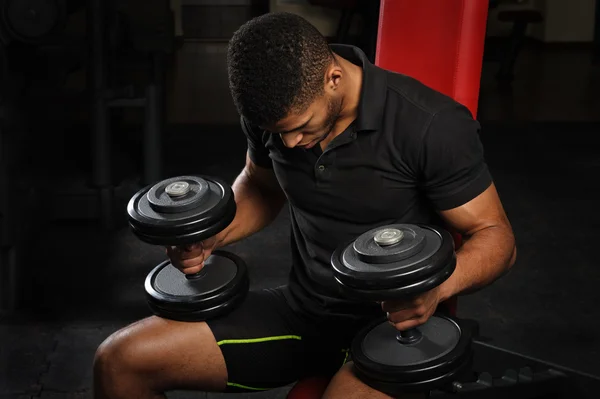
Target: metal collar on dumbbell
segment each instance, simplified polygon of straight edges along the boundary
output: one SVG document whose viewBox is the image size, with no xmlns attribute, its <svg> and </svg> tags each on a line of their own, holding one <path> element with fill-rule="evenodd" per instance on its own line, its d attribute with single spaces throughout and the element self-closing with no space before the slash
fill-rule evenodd
<svg viewBox="0 0 600 399">
<path fill-rule="evenodd" d="M 402 230 L 394 228 L 385 228 L 378 231 L 374 236 L 374 242 L 383 247 L 396 244 L 400 242 L 403 238 L 404 234 Z"/>
<path fill-rule="evenodd" d="M 170 196 L 175 198 L 180 197 L 189 193 L 190 189 L 190 185 L 188 182 L 184 181 L 175 181 L 167 186 L 164 191 Z"/>
<path fill-rule="evenodd" d="M 358 299 L 373 300 L 383 300 L 387 298 L 424 292 L 435 287 L 448 278 L 454 270 L 456 263 L 452 236 L 445 230 L 427 226 L 404 224 L 397 224 L 372 229 L 335 250 L 331 259 L 334 275 L 342 290 L 347 294 Z"/>
<path fill-rule="evenodd" d="M 232 190 L 229 185 L 218 179 L 199 176 L 181 176 L 162 181 L 154 185 L 143 188 L 134 195 L 129 202 L 127 208 L 129 223 L 134 234 L 147 243 L 162 245 L 183 245 L 197 242 L 215 235 L 229 225 L 235 216 L 236 206 Z"/>
</svg>

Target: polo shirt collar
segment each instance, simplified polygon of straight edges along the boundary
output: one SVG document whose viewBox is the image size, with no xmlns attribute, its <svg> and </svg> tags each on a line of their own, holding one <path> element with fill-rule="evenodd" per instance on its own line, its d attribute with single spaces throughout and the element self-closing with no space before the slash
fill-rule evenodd
<svg viewBox="0 0 600 399">
<path fill-rule="evenodd" d="M 381 127 L 386 100 L 387 84 L 387 79 L 386 72 L 382 69 L 374 65 L 369 61 L 364 52 L 357 47 L 349 45 L 337 44 L 331 44 L 330 47 L 333 52 L 363 68 L 363 78 L 357 116 L 354 124 L 356 131 L 364 131 L 377 130 Z"/>
</svg>

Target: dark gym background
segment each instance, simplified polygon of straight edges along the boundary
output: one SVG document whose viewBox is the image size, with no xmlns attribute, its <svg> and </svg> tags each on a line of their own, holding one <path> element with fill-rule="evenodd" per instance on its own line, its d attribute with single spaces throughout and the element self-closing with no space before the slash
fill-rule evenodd
<svg viewBox="0 0 600 399">
<path fill-rule="evenodd" d="M 226 43 L 234 30 L 247 19 L 273 9 L 301 13 L 333 41 L 356 44 L 372 56 L 376 35 L 377 1 L 257 0 L 57 0 L 58 8 L 45 8 L 35 1 L 0 0 L 0 312 L 0 398 L 91 398 L 91 365 L 96 346 L 116 329 L 149 314 L 142 292 L 145 275 L 165 257 L 164 251 L 133 239 L 125 223 L 125 203 L 143 183 L 182 173 L 201 173 L 233 180 L 243 165 L 245 144 L 228 90 L 225 62 Z M 600 325 L 598 314 L 600 270 L 598 246 L 600 222 L 599 197 L 600 152 L 593 141 L 600 133 L 600 49 L 599 4 L 594 0 L 491 1 L 478 116 L 488 160 L 517 237 L 519 256 L 513 272 L 484 290 L 459 300 L 459 316 L 479 320 L 482 334 L 493 344 L 594 375 L 600 375 Z M 248 262 L 253 288 L 283 283 L 289 269 L 287 208 L 273 225 L 230 249 Z M 173 398 L 217 398 L 229 395 L 172 393 Z M 282 398 L 287 388 L 245 397 Z M 13 15 L 8 11 L 29 2 L 32 8 Z"/>
</svg>

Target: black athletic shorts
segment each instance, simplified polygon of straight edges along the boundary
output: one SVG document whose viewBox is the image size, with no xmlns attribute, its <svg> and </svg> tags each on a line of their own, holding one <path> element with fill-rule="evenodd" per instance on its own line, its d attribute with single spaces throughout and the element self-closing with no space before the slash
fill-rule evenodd
<svg viewBox="0 0 600 399">
<path fill-rule="evenodd" d="M 227 392 L 243 392 L 267 390 L 287 385 L 307 376 L 333 376 L 348 359 L 350 343 L 355 334 L 368 323 L 376 318 L 380 318 L 381 314 L 359 320 L 325 315 L 319 316 L 305 314 L 291 306 L 285 295 L 287 286 L 277 288 L 250 291 L 241 305 L 225 316 L 207 322 L 215 337 L 224 357 L 228 373 Z"/>
</svg>

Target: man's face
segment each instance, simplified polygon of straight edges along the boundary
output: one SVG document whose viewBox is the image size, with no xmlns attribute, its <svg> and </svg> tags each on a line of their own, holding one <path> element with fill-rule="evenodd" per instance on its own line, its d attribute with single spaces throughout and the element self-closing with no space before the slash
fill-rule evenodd
<svg viewBox="0 0 600 399">
<path fill-rule="evenodd" d="M 299 148 L 308 149 L 313 147 L 326 138 L 327 138 L 333 129 L 341 111 L 342 101 L 340 97 L 325 93 L 318 98 L 302 113 L 293 113 L 284 118 L 272 126 L 265 127 L 268 131 L 279 134 L 285 146 L 289 148 Z"/>
</svg>

